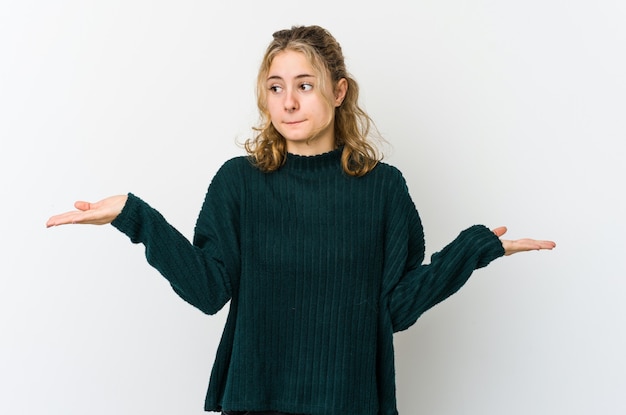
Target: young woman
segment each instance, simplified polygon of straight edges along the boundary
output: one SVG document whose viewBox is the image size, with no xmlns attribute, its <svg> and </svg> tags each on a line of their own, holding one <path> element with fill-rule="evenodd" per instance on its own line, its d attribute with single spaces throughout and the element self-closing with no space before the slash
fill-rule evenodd
<svg viewBox="0 0 626 415">
<path fill-rule="evenodd" d="M 275 32 L 258 73 L 258 105 L 262 119 L 254 138 L 245 143 L 249 155 L 226 161 L 212 180 L 196 224 L 193 243 L 180 234 L 159 213 L 133 194 L 113 196 L 96 203 L 75 202 L 78 210 L 51 217 L 46 226 L 76 223 L 111 224 L 129 236 L 132 242 L 145 244 L 147 261 L 165 276 L 179 296 L 207 314 L 214 314 L 230 301 L 229 314 L 214 364 L 204 410 L 236 414 L 396 415 L 393 333 L 410 327 L 424 311 L 456 292 L 474 271 L 501 256 L 529 250 L 553 249 L 553 241 L 499 239 L 507 228 L 489 229 L 479 224 L 469 227 L 424 266 L 424 239 L 421 223 L 400 171 L 380 161 L 375 148 L 368 140 L 371 121 L 358 104 L 358 86 L 346 70 L 340 45 L 327 31 L 314 25 Z"/>
</svg>

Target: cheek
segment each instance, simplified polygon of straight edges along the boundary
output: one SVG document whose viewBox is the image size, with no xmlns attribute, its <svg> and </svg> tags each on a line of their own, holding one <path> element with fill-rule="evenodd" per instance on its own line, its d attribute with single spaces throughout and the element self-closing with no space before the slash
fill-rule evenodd
<svg viewBox="0 0 626 415">
<path fill-rule="evenodd" d="M 324 95 L 317 95 L 314 100 L 313 107 L 317 113 L 326 115 L 334 110 L 333 103 L 334 99 L 332 96 Z"/>
<path fill-rule="evenodd" d="M 267 100 L 266 103 L 266 107 L 269 113 L 271 119 L 273 120 L 277 118 L 279 114 L 279 108 L 275 101 L 271 100 Z"/>
<path fill-rule="evenodd" d="M 281 109 L 275 102 L 273 103 L 269 99 L 266 106 L 266 107 L 269 114 L 269 118 L 271 122 L 277 130 L 280 128 L 280 123 L 282 115 L 282 113 Z"/>
<path fill-rule="evenodd" d="M 283 98 L 280 96 L 268 93 L 268 94 L 265 101 L 268 109 L 274 111 L 276 111 L 283 107 L 282 106 Z"/>
<path fill-rule="evenodd" d="M 318 100 L 315 106 L 311 107 L 311 113 L 315 115 L 318 119 L 322 120 L 327 121 L 327 119 L 333 115 L 334 111 L 333 107 L 329 106 L 327 102 L 322 100 Z"/>
</svg>

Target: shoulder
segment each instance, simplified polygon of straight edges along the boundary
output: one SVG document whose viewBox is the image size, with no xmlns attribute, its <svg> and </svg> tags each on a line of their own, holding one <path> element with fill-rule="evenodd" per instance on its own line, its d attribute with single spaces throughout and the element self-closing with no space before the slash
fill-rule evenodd
<svg viewBox="0 0 626 415">
<path fill-rule="evenodd" d="M 251 160 L 248 156 L 236 156 L 224 162 L 219 169 L 217 173 L 227 174 L 232 172 L 239 171 L 247 169 L 256 169 L 253 164 Z"/>
<path fill-rule="evenodd" d="M 234 180 L 241 180 L 244 176 L 260 172 L 253 164 L 248 156 L 237 156 L 228 160 L 221 165 L 213 178 L 213 182 L 225 181 L 230 182 Z"/>
<path fill-rule="evenodd" d="M 372 173 L 376 172 L 375 173 L 392 177 L 402 177 L 402 174 L 400 170 L 396 167 L 392 165 L 382 161 L 380 161 L 372 171 Z"/>
<path fill-rule="evenodd" d="M 208 191 L 209 193 L 227 195 L 235 195 L 243 186 L 250 171 L 257 170 L 252 164 L 246 156 L 237 156 L 228 160 L 221 165 L 210 181 Z"/>
<path fill-rule="evenodd" d="M 407 187 L 406 181 L 401 171 L 396 167 L 387 163 L 380 161 L 376 166 L 368 175 L 372 175 L 372 178 L 383 181 L 389 186 L 393 188 L 397 187 L 405 191 L 406 191 Z"/>
<path fill-rule="evenodd" d="M 409 190 L 407 182 L 401 170 L 394 166 L 380 161 L 377 166 L 369 173 L 378 177 L 376 180 L 379 183 L 382 193 L 387 201 L 387 209 L 400 214 L 405 214 L 409 211 L 412 216 L 416 211 L 416 208 Z"/>
</svg>

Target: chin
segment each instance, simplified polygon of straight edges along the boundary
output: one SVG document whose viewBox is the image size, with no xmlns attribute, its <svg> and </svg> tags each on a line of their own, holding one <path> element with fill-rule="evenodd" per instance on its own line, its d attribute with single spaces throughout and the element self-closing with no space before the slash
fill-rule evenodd
<svg viewBox="0 0 626 415">
<path fill-rule="evenodd" d="M 283 136 L 287 142 L 291 142 L 295 144 L 301 144 L 305 143 L 310 140 L 311 140 L 311 136 L 291 136 L 283 135 Z"/>
</svg>

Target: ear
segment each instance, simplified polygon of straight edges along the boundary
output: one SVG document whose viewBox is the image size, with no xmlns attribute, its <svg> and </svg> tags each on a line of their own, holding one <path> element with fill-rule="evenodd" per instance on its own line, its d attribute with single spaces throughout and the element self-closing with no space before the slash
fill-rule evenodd
<svg viewBox="0 0 626 415">
<path fill-rule="evenodd" d="M 346 79 L 342 78 L 337 82 L 334 93 L 335 99 L 335 107 L 339 107 L 342 103 L 344 99 L 348 89 L 348 83 Z"/>
</svg>

